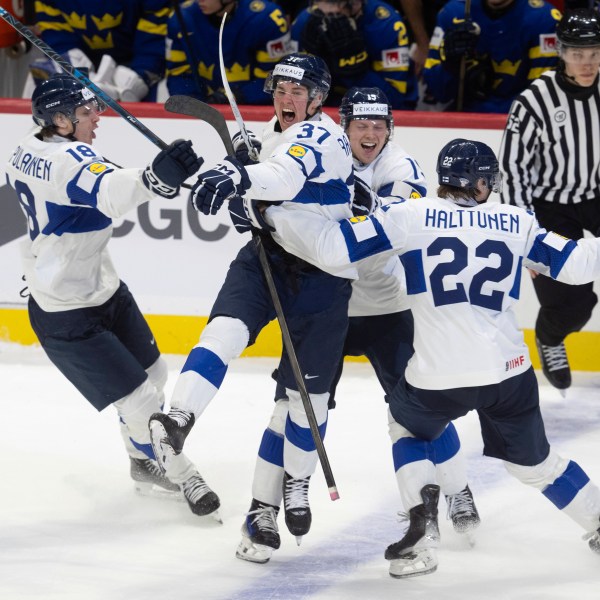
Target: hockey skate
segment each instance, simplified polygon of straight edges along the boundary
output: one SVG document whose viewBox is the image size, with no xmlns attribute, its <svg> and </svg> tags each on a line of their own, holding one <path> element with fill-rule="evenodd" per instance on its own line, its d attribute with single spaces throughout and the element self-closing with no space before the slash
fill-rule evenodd
<svg viewBox="0 0 600 600">
<path fill-rule="evenodd" d="M 155 413 L 150 416 L 149 423 L 150 435 L 152 447 L 161 471 L 164 473 L 168 470 L 168 463 L 173 457 L 180 454 L 182 450 L 184 442 L 194 424 L 195 419 L 193 414 L 183 413 L 187 416 L 189 414 L 189 418 L 183 426 L 179 425 L 175 420 L 168 415 L 163 413 Z"/>
<path fill-rule="evenodd" d="M 211 515 L 216 521 L 223 523 L 217 511 L 220 505 L 220 501 L 216 493 L 209 488 L 200 474 L 197 472 L 182 483 L 182 488 L 183 494 L 192 512 L 199 516 Z"/>
<path fill-rule="evenodd" d="M 595 553 L 600 554 L 600 526 L 597 530 L 586 534 L 583 537 L 584 541 L 587 538 L 590 549 Z"/>
<path fill-rule="evenodd" d="M 289 531 L 296 537 L 297 544 L 300 545 L 302 537 L 309 532 L 311 526 L 312 518 L 311 512 L 308 500 L 308 495 L 310 476 L 303 478 L 292 478 L 287 472 L 284 473 L 283 490 L 285 521 Z"/>
<path fill-rule="evenodd" d="M 536 343 L 542 367 L 542 371 L 552 386 L 560 390 L 563 397 L 566 396 L 565 390 L 571 386 L 572 379 L 564 342 L 555 346 L 543 345 L 536 336 Z"/>
<path fill-rule="evenodd" d="M 465 536 L 472 547 L 474 543 L 473 531 L 480 525 L 480 518 L 469 486 L 467 485 L 463 490 L 456 494 L 445 496 L 448 508 L 447 518 L 451 519 L 454 530 L 458 533 Z"/>
<path fill-rule="evenodd" d="M 434 550 L 439 546 L 438 507 L 440 488 L 436 485 L 425 485 L 420 492 L 423 503 L 412 508 L 409 512 L 409 526 L 403 538 L 398 542 L 389 546 L 385 553 L 385 558 L 390 561 L 389 574 L 395 578 L 403 578 L 428 574 L 434 572 L 437 568 L 438 562 Z"/>
<path fill-rule="evenodd" d="M 279 549 L 280 545 L 280 538 L 276 520 L 280 508 L 253 500 L 241 529 L 242 539 L 236 551 L 236 557 L 243 560 L 263 564 L 269 561 L 274 550 Z"/>
<path fill-rule="evenodd" d="M 130 475 L 135 484 L 135 491 L 141 495 L 179 499 L 182 499 L 180 488 L 178 485 L 170 481 L 160 470 L 156 462 L 150 459 L 141 459 L 130 457 Z"/>
</svg>

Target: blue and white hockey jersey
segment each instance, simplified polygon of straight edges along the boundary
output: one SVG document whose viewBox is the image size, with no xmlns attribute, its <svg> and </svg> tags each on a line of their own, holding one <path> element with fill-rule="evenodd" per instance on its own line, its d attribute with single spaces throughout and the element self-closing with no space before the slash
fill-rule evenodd
<svg viewBox="0 0 600 600">
<path fill-rule="evenodd" d="M 43 141 L 38 138 L 39 128 L 35 128 L 20 144 L 6 165 L 7 181 L 15 190 L 29 226 L 29 239 L 23 242 L 21 248 L 26 280 L 31 294 L 44 311 L 52 312 L 100 305 L 109 299 L 118 288 L 119 278 L 113 266 L 106 247 L 112 235 L 112 218 L 120 217 L 137 205 L 156 197 L 141 183 L 141 169 L 117 169 L 101 157 L 90 145 L 78 141 L 71 142 L 59 136 Z"/>
<path fill-rule="evenodd" d="M 490 202 L 473 208 L 460 207 L 451 200 L 438 198 L 421 198 L 391 205 L 377 211 L 373 216 L 348 219 L 337 223 L 313 215 L 289 214 L 274 206 L 267 210 L 267 220 L 277 229 L 276 240 L 285 240 L 285 249 L 324 269 L 334 270 L 379 253 L 399 254 L 405 271 L 408 299 L 415 322 L 414 354 L 406 369 L 406 382 L 423 389 L 444 389 L 495 384 L 527 370 L 531 365 L 527 348 L 513 312 L 513 306 L 519 297 L 522 267 L 527 267 L 566 283 L 579 284 L 593 281 L 600 277 L 600 238 L 573 241 L 541 228 L 532 214 L 514 206 Z"/>
<path fill-rule="evenodd" d="M 349 305 L 349 316 L 354 317 L 390 314 L 408 309 L 408 301 L 403 290 L 403 272 L 398 256 L 375 255 L 357 264 L 359 278 L 353 282 L 353 290 Z M 400 146 L 389 142 L 373 162 L 368 165 L 364 165 L 355 159 L 354 164 L 355 173 L 368 184 L 378 196 L 383 206 L 410 198 L 418 198 L 426 196 L 426 185 L 425 176 L 418 165 Z"/>
<path fill-rule="evenodd" d="M 243 194 L 248 198 L 267 201 L 284 201 L 280 208 L 286 212 L 300 210 L 304 213 L 315 213 L 336 221 L 351 216 L 351 203 L 354 182 L 353 165 L 349 140 L 340 127 L 327 114 L 319 113 L 314 119 L 295 124 L 282 133 L 275 133 L 276 117 L 266 125 L 263 136 L 264 142 L 260 163 L 246 167 L 252 186 Z"/>
</svg>

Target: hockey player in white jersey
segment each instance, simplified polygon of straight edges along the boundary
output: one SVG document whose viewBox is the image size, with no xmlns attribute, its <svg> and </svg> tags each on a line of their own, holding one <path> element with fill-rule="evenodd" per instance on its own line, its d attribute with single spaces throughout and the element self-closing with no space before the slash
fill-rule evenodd
<svg viewBox="0 0 600 600">
<path fill-rule="evenodd" d="M 6 167 L 8 183 L 14 188 L 28 223 L 29 235 L 22 245 L 23 264 L 29 293 L 28 308 L 31 325 L 48 357 L 99 412 L 111 404 L 117 409 L 124 441 L 130 460 L 130 473 L 140 491 L 156 484 L 173 495 L 181 486 L 192 485 L 194 472 L 189 465 L 174 466 L 165 477 L 157 467 L 147 428 L 149 416 L 162 408 L 167 369 L 148 326 L 126 285 L 120 281 L 106 249 L 113 230 L 111 220 L 158 196 L 175 197 L 182 182 L 197 171 L 201 164 L 188 141 L 178 140 L 159 153 L 146 169 L 119 169 L 100 156 L 92 146 L 103 105 L 92 92 L 68 75 L 52 76 L 35 89 L 32 96 L 32 113 L 37 125 L 15 150 Z M 186 498 L 194 511 L 193 501 L 186 492 Z"/>
<path fill-rule="evenodd" d="M 425 177 L 417 163 L 398 145 L 391 142 L 394 130 L 392 109 L 386 96 L 379 88 L 353 88 L 344 95 L 339 109 L 342 127 L 350 140 L 355 176 L 355 195 L 352 208 L 355 216 L 367 215 L 378 206 L 427 195 Z M 349 323 L 343 351 L 344 356 L 367 356 L 387 397 L 403 374 L 408 360 L 412 354 L 413 320 L 396 272 L 400 266 L 397 257 L 373 256 L 357 265 L 359 278 L 352 283 L 352 294 L 349 304 Z M 260 563 L 267 562 L 281 543 L 276 520 L 282 498 L 283 463 L 282 444 L 288 400 L 283 389 L 278 385 L 274 412 L 268 427 L 264 432 L 258 454 L 252 488 L 253 501 L 242 531 L 242 539 L 236 553 L 237 558 Z M 467 480 L 465 464 L 455 426 L 451 423 L 436 443 L 437 478 L 446 497 L 453 526 L 460 533 L 471 532 L 480 521 Z M 335 390 L 343 369 L 342 355 L 330 393 L 329 408 L 335 407 Z M 396 470 L 405 466 L 397 463 L 395 450 L 393 454 Z"/>
<path fill-rule="evenodd" d="M 338 223 L 295 215 L 293 220 L 276 207 L 268 208 L 265 219 L 278 230 L 274 235 L 289 250 L 332 272 L 377 253 L 399 254 L 406 274 L 406 288 L 415 323 L 414 356 L 410 359 L 405 374 L 389 398 L 391 438 L 404 440 L 397 452 L 412 457 L 411 469 L 400 470 L 402 504 L 409 509 L 410 525 L 403 538 L 386 549 L 392 577 L 402 577 L 430 573 L 437 568 L 439 486 L 435 485 L 435 468 L 428 455 L 449 422 L 475 409 L 479 415 L 485 455 L 502 459 L 508 472 L 524 483 L 540 490 L 544 496 L 584 529 L 591 549 L 600 554 L 600 491 L 576 462 L 560 457 L 548 444 L 539 405 L 538 387 L 527 348 L 512 309 L 519 296 L 523 266 L 569 284 L 579 284 L 600 278 L 600 239 L 569 240 L 539 227 L 534 215 L 518 207 L 486 202 L 492 191 L 498 192 L 501 184 L 498 162 L 491 148 L 480 142 L 458 139 L 444 146 L 438 158 L 439 196 L 390 205 L 367 217 L 349 219 Z"/>
<path fill-rule="evenodd" d="M 266 79 L 265 91 L 273 95 L 275 117 L 266 125 L 260 162 L 246 166 L 232 155 L 214 168 L 201 174 L 191 193 L 191 200 L 195 208 L 204 214 L 215 214 L 226 200 L 233 223 L 239 232 L 248 232 L 251 227 L 248 211 L 252 204 L 244 198 L 281 203 L 281 209 L 292 214 L 299 210 L 330 219 L 350 218 L 353 187 L 352 160 L 349 141 L 337 124 L 320 110 L 329 90 L 331 79 L 326 65 L 319 57 L 297 53 L 283 58 Z M 168 416 L 158 412 L 150 421 L 152 442 L 160 464 L 167 465 L 171 458 L 181 455 L 184 441 L 194 423 L 216 394 L 225 376 L 229 362 L 255 341 L 260 332 L 276 315 L 254 242 L 250 241 L 239 253 L 231 265 L 199 341 L 189 354 L 175 387 Z M 347 310 L 351 289 L 350 278 L 332 276 L 285 252 L 267 232 L 263 232 L 262 242 L 269 260 L 275 284 L 321 434 L 325 434 L 329 389 L 341 354 L 347 327 Z M 277 378 L 289 398 L 289 408 L 285 416 L 285 435 L 282 439 L 284 475 L 283 491 L 286 523 L 293 536 L 301 537 L 310 529 L 311 517 L 308 501 L 309 480 L 316 467 L 317 453 L 288 356 L 284 350 Z M 345 276 L 355 277 L 355 268 L 349 268 Z"/>
</svg>

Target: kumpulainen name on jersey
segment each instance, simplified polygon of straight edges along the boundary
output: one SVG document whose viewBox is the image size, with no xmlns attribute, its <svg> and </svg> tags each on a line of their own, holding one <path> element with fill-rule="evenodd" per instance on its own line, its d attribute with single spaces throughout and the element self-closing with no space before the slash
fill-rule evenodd
<svg viewBox="0 0 600 600">
<path fill-rule="evenodd" d="M 26 151 L 20 145 L 15 151 L 8 163 L 25 175 L 46 181 L 49 181 L 52 173 L 52 162 L 41 156 L 36 155 Z"/>
</svg>

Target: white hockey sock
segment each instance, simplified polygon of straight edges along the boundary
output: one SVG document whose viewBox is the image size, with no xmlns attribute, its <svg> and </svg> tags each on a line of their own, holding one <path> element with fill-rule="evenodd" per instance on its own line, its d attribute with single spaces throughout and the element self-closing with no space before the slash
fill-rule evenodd
<svg viewBox="0 0 600 600">
<path fill-rule="evenodd" d="M 216 317 L 207 325 L 202 334 L 198 345 L 191 351 L 177 380 L 171 402 L 171 408 L 177 408 L 194 414 L 197 419 L 204 411 L 217 392 L 225 376 L 229 362 L 234 358 L 238 357 L 248 344 L 249 334 L 247 327 L 241 320 L 228 317 Z"/>
<path fill-rule="evenodd" d="M 294 478 L 302 478 L 312 475 L 315 471 L 318 460 L 316 449 L 299 391 L 287 390 L 287 395 L 289 399 L 289 410 L 285 428 L 284 451 L 284 467 L 286 472 Z M 311 394 L 310 398 L 314 411 L 317 423 L 323 438 L 327 422 L 329 393 L 322 394 Z"/>
</svg>

